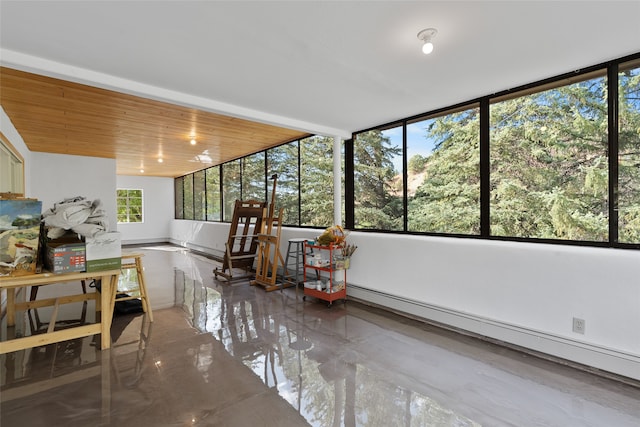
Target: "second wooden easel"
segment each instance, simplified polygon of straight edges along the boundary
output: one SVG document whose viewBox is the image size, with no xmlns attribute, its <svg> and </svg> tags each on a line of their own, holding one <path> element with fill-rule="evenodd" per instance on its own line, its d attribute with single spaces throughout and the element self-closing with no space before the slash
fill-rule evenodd
<svg viewBox="0 0 640 427">
<path fill-rule="evenodd" d="M 284 266 L 283 259 L 279 249 L 280 247 L 281 225 L 283 210 L 281 207 L 276 217 L 275 214 L 275 200 L 277 179 L 277 175 L 272 175 L 273 185 L 271 200 L 268 210 L 268 214 L 264 215 L 261 232 L 258 236 L 258 254 L 255 280 L 251 281 L 251 285 L 259 285 L 264 287 L 266 291 L 271 291 L 287 287 L 294 286 L 290 283 L 277 283 L 278 269 L 278 261 Z"/>
</svg>

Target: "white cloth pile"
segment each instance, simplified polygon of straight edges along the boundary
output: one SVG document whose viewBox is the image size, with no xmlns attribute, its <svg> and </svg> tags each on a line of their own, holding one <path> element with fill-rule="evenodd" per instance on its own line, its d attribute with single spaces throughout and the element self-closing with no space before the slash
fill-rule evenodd
<svg viewBox="0 0 640 427">
<path fill-rule="evenodd" d="M 44 223 L 48 228 L 47 237 L 51 239 L 55 239 L 60 237 L 65 234 L 66 230 L 71 230 L 82 236 L 91 238 L 107 231 L 109 226 L 107 217 L 100 200 L 91 201 L 81 196 L 65 199 L 54 204 L 54 207 L 43 213 L 42 218 Z"/>
</svg>

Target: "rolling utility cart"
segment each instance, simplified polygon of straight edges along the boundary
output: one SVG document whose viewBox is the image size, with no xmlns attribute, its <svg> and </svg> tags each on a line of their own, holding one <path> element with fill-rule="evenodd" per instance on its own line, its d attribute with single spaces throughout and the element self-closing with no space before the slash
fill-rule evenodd
<svg viewBox="0 0 640 427">
<path fill-rule="evenodd" d="M 349 267 L 342 256 L 342 246 L 333 244 L 325 246 L 305 242 L 304 261 L 304 292 L 303 301 L 308 295 L 327 302 L 330 308 L 334 300 L 346 300 L 346 269 Z"/>
</svg>

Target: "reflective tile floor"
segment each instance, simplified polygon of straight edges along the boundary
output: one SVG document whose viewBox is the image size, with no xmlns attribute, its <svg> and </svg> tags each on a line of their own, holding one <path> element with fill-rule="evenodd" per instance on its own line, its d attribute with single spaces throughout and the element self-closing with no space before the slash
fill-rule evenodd
<svg viewBox="0 0 640 427">
<path fill-rule="evenodd" d="M 30 426 L 330 426 L 549 426 L 638 427 L 640 423 L 640 388 L 607 379 L 361 305 L 353 301 L 328 307 L 310 297 L 304 302 L 295 288 L 267 292 L 244 281 L 230 284 L 214 281 L 212 271 L 219 263 L 171 245 L 135 247 L 141 252 L 155 321 L 142 314 L 115 315 L 112 331 L 113 348 L 99 351 L 94 336 L 12 353 L 1 356 L 0 423 L 1 427 Z M 75 302 L 59 314 L 68 322 L 92 320 L 93 308 Z M 46 324 L 47 310 L 38 308 L 38 317 L 26 312 L 22 318 L 24 333 Z M 42 287 L 37 298 L 44 298 L 55 286 Z M 80 284 L 68 284 L 68 291 L 75 293 Z"/>
</svg>

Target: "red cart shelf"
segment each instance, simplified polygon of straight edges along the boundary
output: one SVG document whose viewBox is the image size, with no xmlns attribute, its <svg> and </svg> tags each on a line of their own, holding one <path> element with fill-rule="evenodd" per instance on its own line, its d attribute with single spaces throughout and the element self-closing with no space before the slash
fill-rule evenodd
<svg viewBox="0 0 640 427">
<path fill-rule="evenodd" d="M 312 244 L 305 242 L 304 259 L 304 293 L 303 300 L 310 296 L 327 302 L 329 307 L 332 305 L 333 301 L 340 300 L 346 301 L 346 285 L 347 281 L 346 272 L 346 268 L 347 264 L 342 260 L 341 245 L 331 244 L 327 246 Z M 322 282 L 323 290 L 316 290 L 318 280 Z"/>
</svg>

